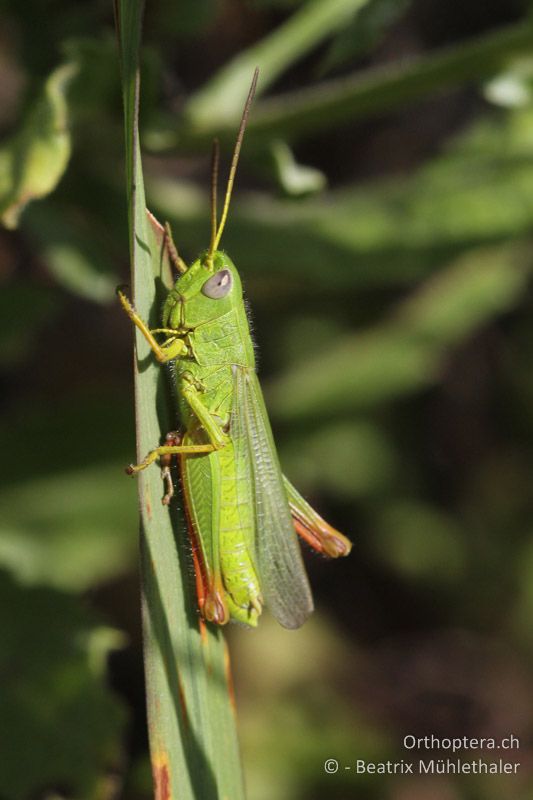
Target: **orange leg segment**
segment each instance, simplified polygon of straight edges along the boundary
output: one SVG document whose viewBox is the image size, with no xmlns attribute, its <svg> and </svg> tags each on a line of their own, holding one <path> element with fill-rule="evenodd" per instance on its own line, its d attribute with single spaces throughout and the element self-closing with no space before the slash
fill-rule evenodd
<svg viewBox="0 0 533 800">
<path fill-rule="evenodd" d="M 352 546 L 351 542 L 345 536 L 330 525 L 313 509 L 288 480 L 285 476 L 284 482 L 294 526 L 296 533 L 318 552 L 333 558 L 348 555 Z"/>
</svg>

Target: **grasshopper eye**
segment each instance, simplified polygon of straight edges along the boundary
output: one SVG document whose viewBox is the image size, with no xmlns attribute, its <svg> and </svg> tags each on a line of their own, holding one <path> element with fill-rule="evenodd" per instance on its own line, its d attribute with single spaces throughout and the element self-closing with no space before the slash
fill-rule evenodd
<svg viewBox="0 0 533 800">
<path fill-rule="evenodd" d="M 206 281 L 201 290 L 204 295 L 212 299 L 219 299 L 225 297 L 231 289 L 233 281 L 232 275 L 230 269 L 222 269 L 216 273 Z"/>
</svg>

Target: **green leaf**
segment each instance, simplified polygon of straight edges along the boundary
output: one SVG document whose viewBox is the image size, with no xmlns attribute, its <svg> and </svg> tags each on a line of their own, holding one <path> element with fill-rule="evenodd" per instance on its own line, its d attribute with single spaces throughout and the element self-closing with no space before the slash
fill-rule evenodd
<svg viewBox="0 0 533 800">
<path fill-rule="evenodd" d="M 96 464 L 87 468 L 32 478 L 0 490 L 0 503 L 5 510 L 0 521 L 0 564 L 7 566 L 24 583 L 38 583 L 79 592 L 119 575 L 132 566 L 135 555 L 135 487 L 127 481 L 123 473 L 124 462 L 115 461 L 108 464 Z"/>
<path fill-rule="evenodd" d="M 223 243 L 237 263 L 246 263 L 246 275 L 268 275 L 270 284 L 277 280 L 276 289 L 287 288 L 289 274 L 300 291 L 302 277 L 307 285 L 327 288 L 354 287 L 404 286 L 434 270 L 469 247 L 529 236 L 533 195 L 533 166 L 530 158 L 533 111 L 529 108 L 483 118 L 449 143 L 443 152 L 410 176 L 377 181 L 330 192 L 298 202 L 258 194 L 236 195 Z M 191 185 L 160 178 L 150 180 L 150 192 L 161 215 L 175 222 L 180 248 L 194 256 L 202 249 L 209 226 L 207 195 Z"/>
<path fill-rule="evenodd" d="M 122 643 L 115 632 L 99 626 L 72 596 L 44 588 L 20 588 L 5 572 L 0 572 L 0 627 L 2 631 L 2 646 L 0 654 L 0 671 L 3 677 L 0 705 L 0 783 L 2 796 L 14 800 L 40 796 L 61 786 L 68 796 L 97 800 L 108 780 L 107 770 L 116 769 L 120 761 L 120 737 L 124 716 L 123 708 L 104 684 L 105 657 L 110 649 Z"/>
<path fill-rule="evenodd" d="M 440 88 L 458 86 L 469 80 L 487 77 L 500 70 L 512 56 L 529 53 L 533 42 L 533 24 L 527 22 L 501 29 L 423 57 L 414 58 L 400 66 L 385 65 L 366 72 L 320 83 L 316 86 L 263 101 L 255 110 L 248 129 L 250 137 L 269 137 L 275 135 L 294 138 L 303 134 L 307 136 L 312 132 L 330 128 L 345 121 L 364 118 L 403 106 Z"/>
<path fill-rule="evenodd" d="M 136 484 L 124 474 L 124 467 L 132 456 L 131 428 L 133 417 L 115 386 L 107 386 L 99 380 L 92 396 L 88 388 L 56 392 L 53 403 L 20 398 L 0 427 L 0 439 L 11 457 L 0 466 L 0 505 L 3 510 L 0 520 L 0 564 L 8 567 L 21 582 L 43 584 L 76 592 L 82 592 L 122 575 L 134 565 L 137 554 Z M 41 459 L 27 458 L 37 440 L 42 453 L 46 453 L 46 470 Z"/>
<path fill-rule="evenodd" d="M 15 228 L 25 206 L 32 200 L 41 198 L 53 191 L 66 169 L 70 157 L 71 145 L 66 98 L 66 91 L 77 70 L 76 65 L 69 63 L 57 68 L 46 81 L 42 94 L 31 110 L 21 130 L 0 149 L 0 219 L 7 228 Z"/>
<path fill-rule="evenodd" d="M 448 352 L 484 324 L 511 308 L 521 299 L 531 272 L 530 248 L 510 246 L 473 251 L 430 280 L 399 306 L 391 318 L 369 330 L 345 337 L 337 342 L 335 348 L 315 353 L 273 382 L 269 391 L 270 407 L 279 418 L 289 420 L 312 417 L 326 410 L 332 414 L 370 407 L 419 390 L 438 381 L 444 360 Z"/>
<path fill-rule="evenodd" d="M 326 185 L 326 177 L 320 170 L 300 164 L 295 160 L 294 155 L 287 143 L 281 140 L 275 140 L 270 145 L 269 149 L 273 165 L 274 173 L 279 184 L 288 195 L 299 197 L 318 192 L 324 189 Z"/>
<path fill-rule="evenodd" d="M 531 105 L 533 98 L 533 59 L 526 57 L 517 59 L 502 72 L 487 83 L 484 88 L 484 95 L 486 99 L 498 106 L 506 108 L 519 108 Z"/>
<path fill-rule="evenodd" d="M 325 38 L 345 24 L 352 14 L 369 0 L 330 0 L 326 3 L 321 0 L 307 0 L 288 20 L 259 42 L 238 55 L 221 69 L 204 87 L 191 97 L 186 106 L 184 113 L 189 125 L 199 130 L 227 125 L 234 127 L 242 111 L 242 99 L 248 88 L 255 68 L 259 66 L 260 74 L 257 92 L 262 93 L 291 65 Z"/>
<path fill-rule="evenodd" d="M 146 681 L 150 749 L 156 796 L 192 800 L 212 800 L 223 797 L 240 800 L 243 790 L 228 670 L 228 660 L 222 631 L 203 624 L 198 615 L 193 583 L 190 578 L 190 553 L 186 543 L 186 528 L 180 509 L 161 506 L 162 486 L 158 470 L 152 467 L 139 475 L 139 504 L 141 515 L 142 588 Z M 145 211 L 145 199 L 138 130 L 139 60 L 142 3 L 119 0 L 116 8 L 123 83 L 126 144 L 126 172 L 133 290 L 137 312 L 152 325 L 157 324 L 161 298 L 156 299 L 156 287 L 164 292 L 170 281 L 168 265 L 161 255 L 161 239 L 154 234 Z M 136 331 L 135 380 L 138 460 L 159 443 L 162 433 L 175 427 L 175 416 L 159 389 L 160 369 L 156 365 L 144 338 Z"/>
<path fill-rule="evenodd" d="M 251 145 L 276 137 L 293 139 L 336 127 L 340 124 L 392 111 L 438 90 L 463 85 L 468 81 L 485 79 L 501 71 L 511 58 L 530 53 L 533 42 L 533 21 L 528 20 L 426 55 L 410 59 L 399 64 L 388 64 L 344 77 L 321 82 L 315 86 L 300 89 L 260 101 L 255 106 L 248 125 L 247 134 Z M 225 141 L 233 139 L 237 108 L 256 63 L 261 67 L 259 58 L 251 65 L 247 58 L 241 63 L 238 57 L 224 72 L 193 99 L 184 123 L 178 126 L 174 120 L 165 135 L 160 131 L 153 140 L 154 147 L 169 148 L 179 141 L 181 145 L 196 149 L 207 146 L 214 135 Z M 265 77 L 260 79 L 259 90 L 264 91 L 271 72 L 267 68 Z M 220 82 L 224 91 L 218 94 Z M 279 73 L 274 66 L 274 75 Z"/>
</svg>

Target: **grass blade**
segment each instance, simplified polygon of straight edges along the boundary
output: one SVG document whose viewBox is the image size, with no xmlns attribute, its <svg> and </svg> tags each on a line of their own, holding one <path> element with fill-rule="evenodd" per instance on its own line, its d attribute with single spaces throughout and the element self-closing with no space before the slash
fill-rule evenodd
<svg viewBox="0 0 533 800">
<path fill-rule="evenodd" d="M 533 42 L 533 25 L 528 21 L 492 32 L 399 65 L 387 65 L 362 73 L 327 81 L 312 87 L 269 99 L 258 104 L 249 128 L 249 137 L 286 136 L 292 138 L 328 128 L 347 121 L 390 112 L 437 90 L 453 88 L 470 80 L 478 80 L 494 74 L 509 62 L 510 57 L 529 53 Z"/>
<path fill-rule="evenodd" d="M 186 536 L 184 521 L 176 508 L 171 514 L 161 505 L 162 485 L 157 469 L 150 469 L 138 476 L 141 521 L 142 589 L 146 682 L 150 746 L 156 798 L 188 800 L 238 800 L 243 797 L 242 781 L 232 705 L 227 653 L 221 631 L 203 625 L 196 611 L 187 550 L 182 546 Z M 123 86 L 126 140 L 126 171 L 133 291 L 137 311 L 152 325 L 156 324 L 161 298 L 155 294 L 169 285 L 168 265 L 159 257 L 160 246 L 147 219 L 137 123 L 139 90 L 139 51 L 142 11 L 142 2 L 117 0 L 116 13 Z M 175 427 L 176 421 L 168 412 L 164 391 L 160 385 L 161 371 L 153 362 L 146 342 L 136 334 L 135 381 L 138 459 L 161 440 L 161 431 Z"/>
<path fill-rule="evenodd" d="M 440 378 L 447 355 L 475 332 L 512 308 L 525 291 L 531 274 L 530 251 L 528 245 L 513 243 L 501 247 L 475 249 L 466 253 L 444 270 L 433 276 L 397 307 L 395 314 L 377 326 L 339 339 L 334 349 L 318 353 L 302 361 L 272 383 L 268 396 L 273 413 L 280 419 L 288 421 L 316 418 L 326 407 L 330 416 L 371 408 L 425 388 L 437 382 Z"/>
<path fill-rule="evenodd" d="M 241 97 L 246 94 L 255 66 L 260 68 L 259 92 L 263 92 L 288 68 L 319 43 L 345 25 L 369 0 L 328 0 L 328 4 L 320 0 L 311 0 L 298 9 L 287 21 L 259 42 L 239 54 L 227 64 L 200 90 L 187 103 L 185 114 L 192 128 L 197 128 L 228 125 L 233 128 L 238 124 L 242 104 Z"/>
<path fill-rule="evenodd" d="M 495 74 L 516 57 L 527 56 L 533 43 L 533 25 L 527 20 L 401 63 L 388 64 L 261 100 L 256 104 L 247 129 L 248 148 L 280 136 L 292 140 L 359 119 L 363 119 L 398 109 L 440 90 L 451 89 L 471 81 L 479 81 Z M 167 128 L 150 137 L 150 145 L 155 152 L 169 150 L 179 142 L 181 147 L 196 150 L 207 146 L 215 134 L 223 144 L 233 141 L 237 113 L 232 104 L 226 104 L 232 115 L 220 112 L 208 120 L 203 110 L 203 91 L 194 96 L 187 107 L 185 123 L 173 121 Z M 218 74 L 227 82 L 227 92 L 234 89 L 230 74 L 226 79 L 226 70 L 237 70 L 236 60 Z M 260 93 L 266 88 L 268 76 L 261 72 Z M 213 97 L 218 85 L 214 80 L 209 86 L 209 96 Z M 243 80 L 241 68 L 237 61 L 239 86 Z M 262 68 L 261 59 L 255 61 Z"/>
</svg>

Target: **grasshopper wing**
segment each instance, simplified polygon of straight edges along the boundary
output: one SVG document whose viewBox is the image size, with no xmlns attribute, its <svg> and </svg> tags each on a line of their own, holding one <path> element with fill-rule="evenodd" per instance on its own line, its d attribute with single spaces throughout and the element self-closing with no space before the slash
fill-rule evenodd
<svg viewBox="0 0 533 800">
<path fill-rule="evenodd" d="M 293 523 L 273 438 L 260 386 L 256 374 L 252 369 L 236 366 L 234 404 L 231 422 L 231 434 L 237 458 L 247 459 L 255 504 L 255 554 L 260 577 L 261 590 L 269 610 L 282 626 L 292 629 L 300 627 L 313 611 L 313 601 Z"/>
</svg>

